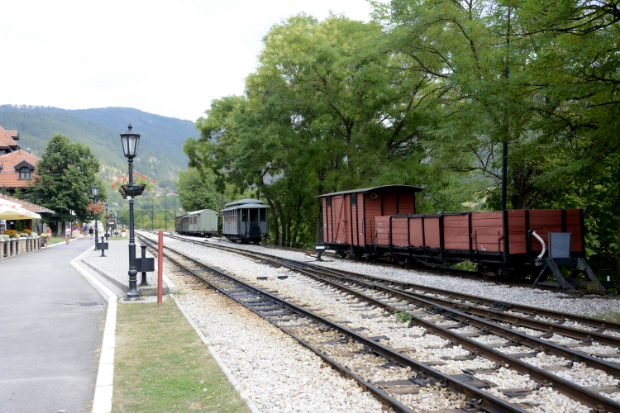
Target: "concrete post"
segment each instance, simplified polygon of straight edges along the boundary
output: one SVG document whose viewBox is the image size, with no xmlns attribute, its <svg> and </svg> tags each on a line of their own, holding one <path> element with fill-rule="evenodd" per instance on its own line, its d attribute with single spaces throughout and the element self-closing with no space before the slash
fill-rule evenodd
<svg viewBox="0 0 620 413">
<path fill-rule="evenodd" d="M 0 240 L 0 260 L 4 259 L 5 250 L 5 246 L 6 242 L 2 240 Z"/>
</svg>

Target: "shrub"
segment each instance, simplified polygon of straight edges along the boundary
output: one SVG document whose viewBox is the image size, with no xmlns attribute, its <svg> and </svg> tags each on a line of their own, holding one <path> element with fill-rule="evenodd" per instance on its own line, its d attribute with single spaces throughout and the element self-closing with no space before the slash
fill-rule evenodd
<svg viewBox="0 0 620 413">
<path fill-rule="evenodd" d="M 32 232 L 32 231 L 28 229 L 23 229 L 21 232 L 29 234 L 33 233 Z"/>
<path fill-rule="evenodd" d="M 6 230 L 5 233 L 7 235 L 11 238 L 18 238 L 18 232 L 15 230 Z"/>
<path fill-rule="evenodd" d="M 19 237 L 28 237 L 29 235 L 29 234 L 24 232 L 20 232 L 19 235 Z"/>
<path fill-rule="evenodd" d="M 8 235 L 4 234 L 0 234 L 0 241 L 8 241 L 10 237 Z"/>
</svg>

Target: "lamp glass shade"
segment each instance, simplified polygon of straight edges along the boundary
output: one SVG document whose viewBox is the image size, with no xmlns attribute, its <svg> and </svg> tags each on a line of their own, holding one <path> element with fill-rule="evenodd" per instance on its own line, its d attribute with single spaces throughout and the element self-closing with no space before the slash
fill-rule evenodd
<svg viewBox="0 0 620 413">
<path fill-rule="evenodd" d="M 109 206 L 106 202 L 104 205 L 106 211 L 107 213 L 108 209 Z"/>
<path fill-rule="evenodd" d="M 94 197 L 97 197 L 99 192 L 99 189 L 97 185 L 95 184 L 92 188 L 92 193 Z"/>
<path fill-rule="evenodd" d="M 133 132 L 132 129 L 132 125 L 130 124 L 127 131 L 123 134 L 121 134 L 121 141 L 125 157 L 129 158 L 133 158 L 137 156 L 137 153 L 139 145 L 140 135 Z"/>
</svg>

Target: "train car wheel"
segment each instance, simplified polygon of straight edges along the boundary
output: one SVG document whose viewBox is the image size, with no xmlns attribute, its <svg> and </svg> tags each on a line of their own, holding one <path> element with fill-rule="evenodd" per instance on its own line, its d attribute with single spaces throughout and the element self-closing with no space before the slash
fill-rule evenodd
<svg viewBox="0 0 620 413">
<path fill-rule="evenodd" d="M 360 251 L 356 251 L 354 254 L 355 259 L 357 260 L 361 260 L 363 257 L 363 253 Z"/>
</svg>

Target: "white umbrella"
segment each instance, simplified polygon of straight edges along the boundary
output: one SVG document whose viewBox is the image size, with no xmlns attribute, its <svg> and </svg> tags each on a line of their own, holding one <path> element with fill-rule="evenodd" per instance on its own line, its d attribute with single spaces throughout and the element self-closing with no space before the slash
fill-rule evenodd
<svg viewBox="0 0 620 413">
<path fill-rule="evenodd" d="M 0 206 L 0 219 L 5 220 L 13 220 L 36 219 L 41 219 L 40 215 L 30 211 L 28 211 L 22 208 L 15 208 L 3 206 Z"/>
</svg>

